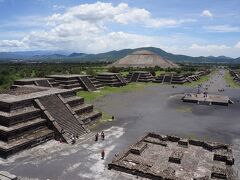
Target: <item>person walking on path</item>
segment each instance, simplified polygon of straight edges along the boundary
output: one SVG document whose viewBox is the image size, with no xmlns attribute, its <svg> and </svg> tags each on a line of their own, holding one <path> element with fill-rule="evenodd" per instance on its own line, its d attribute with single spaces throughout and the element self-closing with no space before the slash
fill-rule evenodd
<svg viewBox="0 0 240 180">
<path fill-rule="evenodd" d="M 101 133 L 101 139 L 104 140 L 105 140 L 105 135 L 103 131 Z"/>
<path fill-rule="evenodd" d="M 101 156 L 102 161 L 105 157 L 105 152 L 106 151 L 102 150 L 101 155 Z"/>
<path fill-rule="evenodd" d="M 95 136 L 95 141 L 98 141 L 98 132 Z"/>
</svg>

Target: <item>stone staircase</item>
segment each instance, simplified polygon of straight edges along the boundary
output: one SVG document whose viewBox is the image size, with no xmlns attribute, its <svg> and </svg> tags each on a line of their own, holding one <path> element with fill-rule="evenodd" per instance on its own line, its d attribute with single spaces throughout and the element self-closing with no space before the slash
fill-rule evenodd
<svg viewBox="0 0 240 180">
<path fill-rule="evenodd" d="M 48 128 L 48 124 L 47 120 L 42 113 L 40 109 L 34 106 L 34 102 L 30 101 L 28 102 L 22 102 L 16 105 L 9 106 L 9 108 L 7 109 L 0 108 L 0 155 L 5 158 L 11 155 L 23 150 L 37 145 L 54 138 L 54 131 Z M 20 106 L 23 104 L 27 105 L 24 107 Z"/>
<path fill-rule="evenodd" d="M 97 89 L 91 81 L 87 76 L 79 76 L 78 78 L 81 82 L 85 88 L 86 89 L 89 91 L 96 91 Z"/>
<path fill-rule="evenodd" d="M 127 83 L 128 82 L 124 79 L 126 78 L 121 77 L 123 76 L 119 74 L 116 74 L 116 76 L 119 80 L 119 82 L 120 80 L 122 84 L 126 85 Z"/>
<path fill-rule="evenodd" d="M 131 82 L 137 82 L 140 74 L 138 73 L 132 73 L 132 75 L 130 81 Z"/>
<path fill-rule="evenodd" d="M 102 83 L 102 84 L 106 86 L 117 87 L 124 86 L 128 83 L 127 82 L 120 74 L 116 73 L 111 73 L 108 72 L 104 73 L 98 73 L 96 77 L 96 79 Z"/>
<path fill-rule="evenodd" d="M 104 87 L 102 83 L 99 81 L 93 76 L 88 76 L 88 77 L 97 90 L 102 89 Z"/>
<path fill-rule="evenodd" d="M 74 93 L 68 93 L 66 94 L 62 94 L 62 96 L 64 100 L 69 106 L 73 111 L 75 114 L 76 112 L 76 116 L 81 123 L 83 123 L 83 125 L 86 125 L 97 120 L 97 119 L 101 118 L 102 114 L 101 112 L 96 111 L 93 109 L 93 105 L 89 104 L 84 104 L 84 98 L 76 96 L 76 94 Z"/>
<path fill-rule="evenodd" d="M 37 86 L 48 87 L 52 87 L 52 86 L 48 80 L 40 80 L 35 82 Z"/>
<path fill-rule="evenodd" d="M 166 75 L 164 74 L 163 78 L 161 83 L 163 84 L 165 81 Z"/>
<path fill-rule="evenodd" d="M 64 103 L 60 95 L 51 95 L 49 96 L 43 97 L 39 99 L 39 100 L 42 105 L 47 111 L 50 115 L 50 117 L 54 119 L 54 120 L 61 129 L 60 131 L 65 140 L 69 143 L 71 141 L 70 139 L 72 135 L 76 135 L 81 136 L 87 133 L 87 131 L 75 115 L 76 114 L 70 110 L 72 109 L 68 107 L 67 104 Z"/>
</svg>

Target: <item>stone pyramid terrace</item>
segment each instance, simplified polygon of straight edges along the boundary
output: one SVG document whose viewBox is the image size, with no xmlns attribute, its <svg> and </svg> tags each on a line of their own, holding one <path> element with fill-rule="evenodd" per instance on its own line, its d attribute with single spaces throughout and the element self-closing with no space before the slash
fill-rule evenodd
<svg viewBox="0 0 240 180">
<path fill-rule="evenodd" d="M 231 70 L 229 71 L 231 76 L 232 76 L 234 81 L 238 83 L 240 83 L 240 72 L 235 70 Z"/>
<path fill-rule="evenodd" d="M 176 84 L 183 84 L 187 82 L 191 82 L 192 81 L 188 79 L 185 75 L 181 74 L 162 74 L 160 75 L 153 80 L 153 82 L 157 83 L 161 83 Z"/>
<path fill-rule="evenodd" d="M 134 72 L 130 72 L 127 77 L 128 81 L 131 82 L 151 82 L 153 79 L 153 75 L 152 77 L 151 73 L 144 71 L 132 71 Z"/>
<path fill-rule="evenodd" d="M 182 99 L 183 102 L 194 103 L 206 105 L 222 105 L 227 106 L 234 103 L 228 96 L 221 95 L 209 94 L 205 97 L 203 93 L 198 94 L 194 93 L 188 93 L 184 95 Z"/>
<path fill-rule="evenodd" d="M 105 72 L 106 73 L 101 73 L 97 74 L 96 79 L 102 83 L 103 85 L 108 86 L 117 87 L 121 86 L 125 86 L 127 83 L 127 81 L 123 78 L 121 74 L 117 73 L 113 73 Z"/>
<path fill-rule="evenodd" d="M 151 179 L 167 179 L 171 180 L 184 179 L 194 180 L 221 179 L 236 180 L 236 173 L 232 167 L 234 160 L 231 146 L 227 144 L 223 144 L 215 142 L 209 142 L 193 139 L 186 139 L 175 136 L 163 135 L 152 133 L 148 133 L 135 144 L 130 147 L 125 151 L 119 154 L 117 154 L 113 161 L 108 165 L 109 169 L 113 169 L 119 171 Z"/>
<path fill-rule="evenodd" d="M 69 75 L 51 75 L 46 77 L 50 78 L 55 80 L 54 81 L 58 83 L 58 87 L 66 89 L 81 90 L 91 91 L 95 91 L 102 88 L 104 86 L 92 76 L 88 75 L 71 74 Z"/>
<path fill-rule="evenodd" d="M 72 74 L 70 75 L 51 75 L 46 77 L 48 78 L 32 78 L 22 79 L 14 81 L 14 85 L 12 86 L 18 85 L 16 86 L 23 85 L 32 85 L 46 87 L 53 87 L 65 89 L 70 89 L 78 91 L 82 90 L 89 91 L 95 91 L 100 89 L 104 86 L 92 76 L 88 75 L 84 75 Z"/>
<path fill-rule="evenodd" d="M 15 80 L 13 86 L 15 85 L 19 86 L 20 85 L 32 85 L 46 87 L 55 87 L 55 83 L 53 82 L 51 78 L 24 78 L 26 79 Z"/>
<path fill-rule="evenodd" d="M 101 117 L 101 113 L 93 110 L 93 105 L 88 104 L 84 104 L 84 99 L 76 96 L 76 92 L 73 90 L 59 89 L 28 85 L 17 87 L 15 84 L 15 88 L 0 94 L 0 156 L 5 158 L 20 151 L 37 145 L 45 142 L 53 138 L 57 139 L 62 138 L 64 141 L 69 143 L 71 135 L 76 135 L 81 136 L 89 132 L 88 128 L 85 125 Z"/>
</svg>

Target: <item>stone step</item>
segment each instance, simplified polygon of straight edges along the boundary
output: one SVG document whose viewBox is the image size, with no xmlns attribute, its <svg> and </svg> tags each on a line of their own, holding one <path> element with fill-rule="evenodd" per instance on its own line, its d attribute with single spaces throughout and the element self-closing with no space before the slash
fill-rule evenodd
<svg viewBox="0 0 240 180">
<path fill-rule="evenodd" d="M 84 104 L 76 106 L 75 106 L 72 108 L 74 112 L 75 110 L 76 114 L 81 114 L 87 112 L 92 112 L 93 110 L 93 105 L 89 104 Z"/>
<path fill-rule="evenodd" d="M 0 111 L 0 125 L 7 126 L 9 126 L 17 124 L 23 122 L 40 117 L 41 117 L 41 110 L 37 108 L 33 107 L 35 106 L 31 106 L 29 107 L 23 108 L 12 111 L 8 113 Z"/>
<path fill-rule="evenodd" d="M 38 118 L 34 119 L 32 119 L 32 120 L 16 124 L 12 126 L 7 127 L 5 126 L 0 126 L 0 133 L 7 133 L 15 131 L 29 126 L 40 123 L 46 122 L 46 119 Z"/>
<path fill-rule="evenodd" d="M 103 113 L 96 111 L 92 111 L 94 112 L 82 114 L 79 118 L 79 121 L 80 119 L 83 123 L 84 121 L 84 124 L 87 124 L 100 118 L 101 118 L 102 114 Z"/>
<path fill-rule="evenodd" d="M 75 84 L 70 84 L 66 85 L 60 84 L 60 88 L 61 87 L 65 89 L 71 89 L 79 87 L 83 88 L 81 87 L 83 86 L 79 83 L 73 83 Z"/>
<path fill-rule="evenodd" d="M 36 131 L 32 134 L 30 134 L 25 137 L 19 139 L 10 143 L 5 143 L 7 142 L 0 141 L 0 155 L 5 158 L 20 151 L 37 145 L 45 142 L 49 140 L 54 138 L 54 131 L 51 130 L 46 127 L 47 128 L 43 128 Z"/>
<path fill-rule="evenodd" d="M 83 104 L 84 102 L 84 98 L 83 97 L 73 96 L 72 97 L 64 98 L 65 102 L 67 103 L 72 107 Z"/>
</svg>

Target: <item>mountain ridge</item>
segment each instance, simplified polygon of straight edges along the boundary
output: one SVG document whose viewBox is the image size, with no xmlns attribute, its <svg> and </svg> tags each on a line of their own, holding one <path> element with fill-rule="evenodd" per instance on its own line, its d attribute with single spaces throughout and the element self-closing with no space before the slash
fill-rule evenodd
<svg viewBox="0 0 240 180">
<path fill-rule="evenodd" d="M 185 55 L 169 53 L 159 48 L 153 47 L 140 47 L 142 48 L 129 49 L 115 50 L 103 53 L 94 54 L 90 54 L 74 52 L 70 53 L 65 51 L 33 51 L 11 52 L 0 52 L 0 61 L 4 60 L 9 62 L 14 61 L 14 62 L 19 61 L 29 62 L 27 61 L 48 62 L 70 62 L 68 63 L 75 62 L 114 62 L 120 59 L 137 50 L 148 50 L 153 52 L 164 58 L 165 58 L 177 63 L 221 63 L 240 64 L 240 57 L 234 58 L 223 56 L 219 56 L 217 57 L 213 56 L 209 56 L 205 57 L 205 56 L 194 57 Z"/>
</svg>

